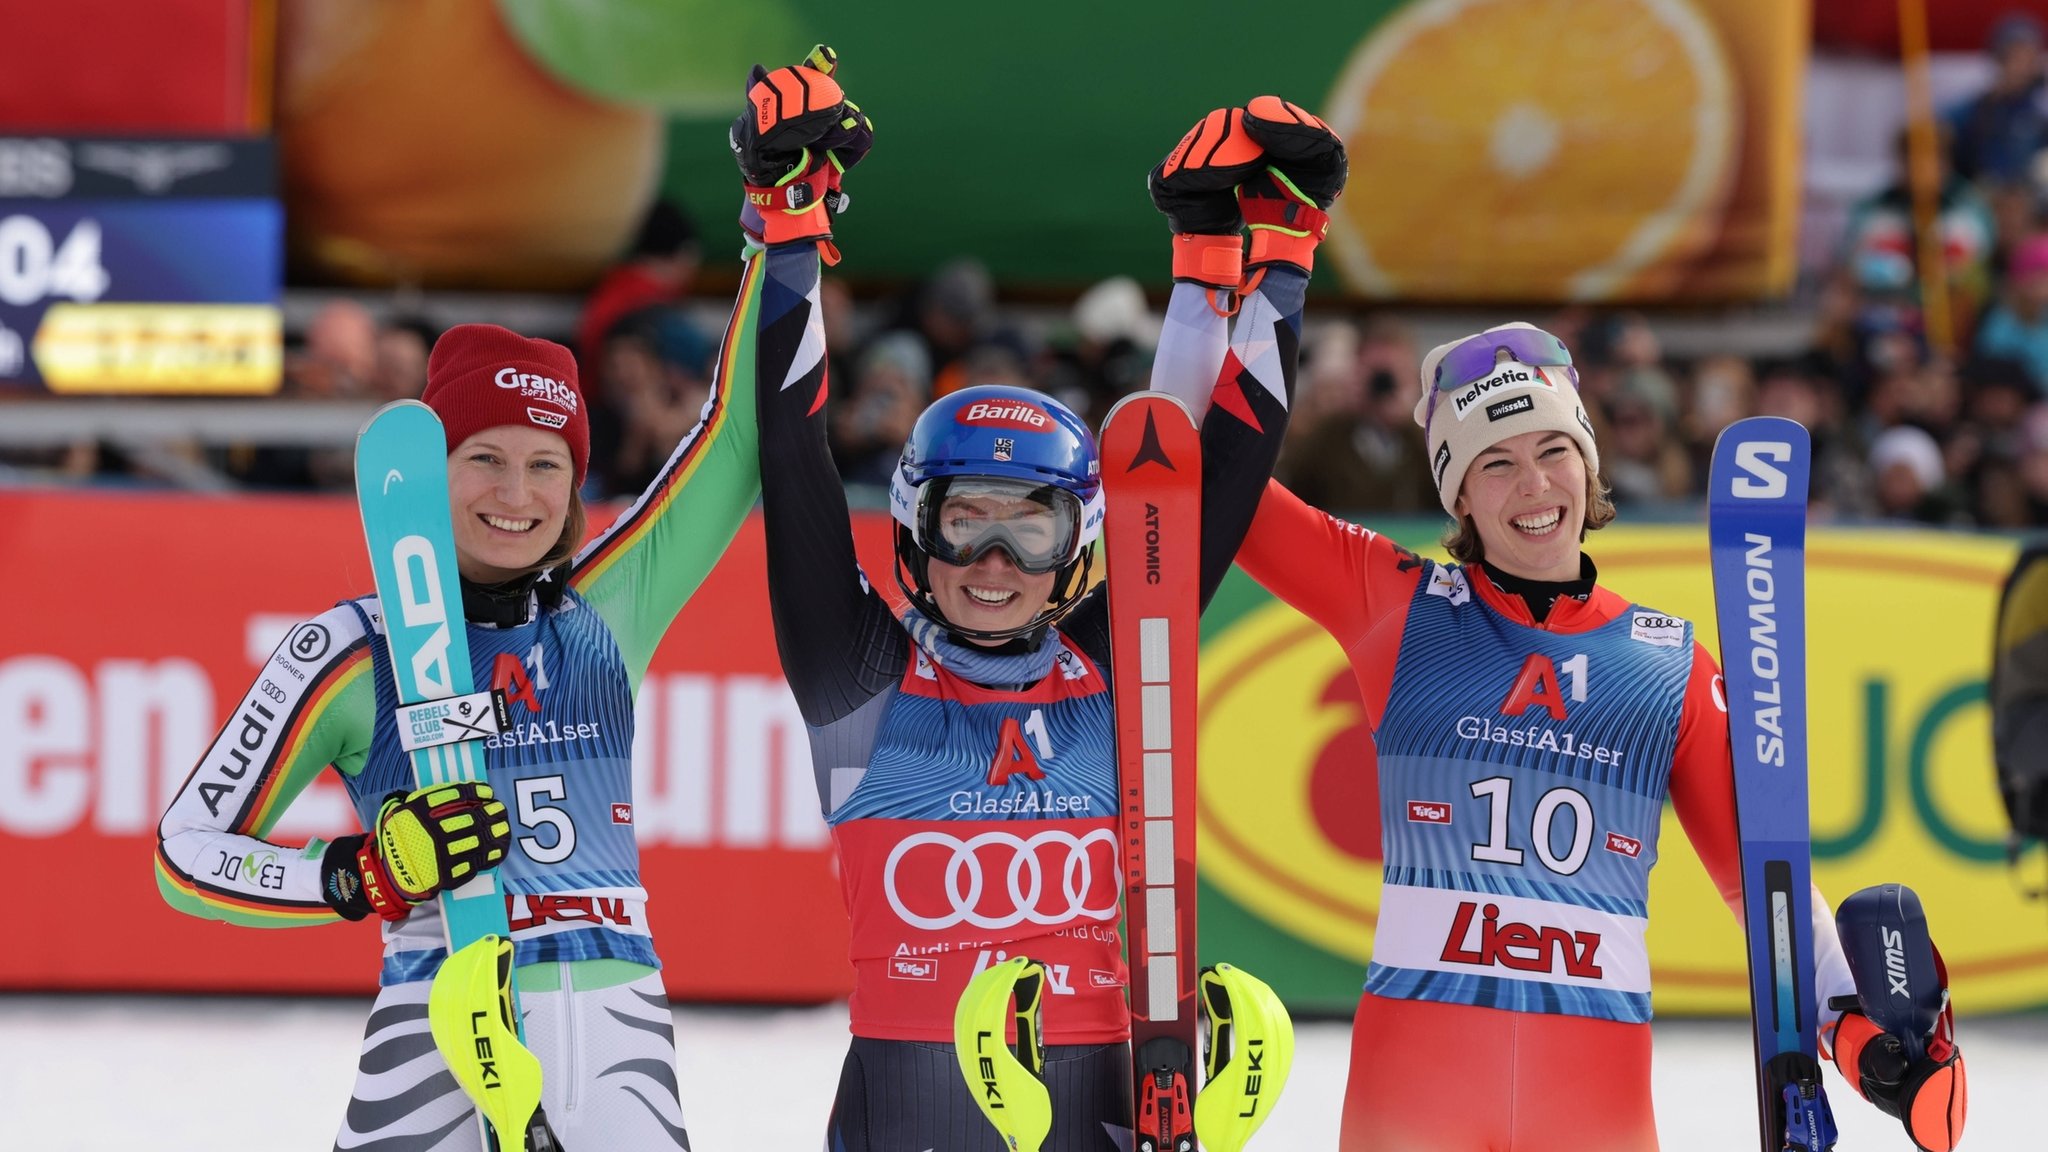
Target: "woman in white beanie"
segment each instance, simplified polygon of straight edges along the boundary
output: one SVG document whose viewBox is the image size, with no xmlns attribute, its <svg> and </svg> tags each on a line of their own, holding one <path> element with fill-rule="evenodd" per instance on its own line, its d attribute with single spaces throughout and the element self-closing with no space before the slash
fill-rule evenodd
<svg viewBox="0 0 2048 1152">
<path fill-rule="evenodd" d="M 1602 588 L 1582 541 L 1614 518 L 1570 353 L 1553 334 L 1518 322 L 1440 345 L 1425 356 L 1415 418 L 1425 430 L 1431 473 L 1452 524 L 1444 541 L 1456 564 L 1426 560 L 1387 538 L 1309 507 L 1277 482 L 1269 486 L 1237 562 L 1270 591 L 1324 626 L 1348 653 L 1374 735 L 1384 875 L 1372 959 L 1357 1012 L 1340 1147 L 1345 1152 L 1571 1149 L 1575 1152 L 1643 1152 L 1658 1147 L 1651 1101 L 1648 880 L 1667 797 L 1727 904 L 1740 916 L 1741 885 L 1729 739 L 1717 665 L 1687 622 Z M 1203 429 L 1206 468 L 1250 467 L 1252 443 L 1284 435 L 1283 421 L 1208 418 Z M 1853 990 L 1824 901 L 1813 902 L 1820 999 Z M 1216 360 L 1215 409 L 1232 412 L 1242 387 L 1236 365 Z M 1184 372 L 1159 384 L 1180 392 L 1193 376 Z M 1161 364 L 1181 354 L 1162 342 Z"/>
</svg>

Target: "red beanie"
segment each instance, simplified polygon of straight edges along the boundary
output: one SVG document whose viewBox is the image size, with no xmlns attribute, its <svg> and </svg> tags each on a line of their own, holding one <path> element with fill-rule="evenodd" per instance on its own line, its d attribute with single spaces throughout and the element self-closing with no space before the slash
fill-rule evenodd
<svg viewBox="0 0 2048 1152">
<path fill-rule="evenodd" d="M 560 434 L 567 441 L 577 488 L 584 482 L 589 454 L 588 418 L 578 384 L 575 360 L 569 349 L 550 341 L 525 337 L 495 324 L 460 324 L 440 335 L 432 350 L 422 399 L 443 421 L 450 452 L 470 436 L 485 429 L 505 425 L 531 426 Z"/>
</svg>

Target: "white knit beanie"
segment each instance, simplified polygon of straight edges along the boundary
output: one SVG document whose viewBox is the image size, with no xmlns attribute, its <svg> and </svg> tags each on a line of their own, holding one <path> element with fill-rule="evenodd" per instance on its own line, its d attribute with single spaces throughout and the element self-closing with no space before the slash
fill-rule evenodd
<svg viewBox="0 0 2048 1152">
<path fill-rule="evenodd" d="M 1506 439 L 1526 432 L 1552 430 L 1571 435 L 1583 454 L 1588 475 L 1598 475 L 1599 459 L 1589 418 L 1578 393 L 1575 374 L 1570 367 L 1531 366 L 1503 357 L 1491 374 L 1479 380 L 1460 381 L 1454 391 L 1438 394 L 1433 377 L 1437 366 L 1451 350 L 1466 341 L 1510 329 L 1536 329 L 1534 325 L 1518 321 L 1437 345 L 1423 359 L 1420 372 L 1422 392 L 1414 411 L 1415 420 L 1425 431 L 1430 465 L 1443 508 L 1452 516 L 1467 468 L 1480 453 Z"/>
</svg>

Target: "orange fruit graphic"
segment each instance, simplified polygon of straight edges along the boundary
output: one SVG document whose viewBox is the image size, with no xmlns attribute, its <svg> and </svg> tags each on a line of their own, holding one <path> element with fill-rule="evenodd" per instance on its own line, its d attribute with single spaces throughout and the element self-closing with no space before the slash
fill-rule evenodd
<svg viewBox="0 0 2048 1152">
<path fill-rule="evenodd" d="M 1346 141 L 1353 169 L 1348 189 L 1332 210 L 1331 248 L 1350 288 L 1369 295 L 1444 300 L 1594 300 L 1666 294 L 1714 238 L 1736 167 L 1739 93 L 1719 36 L 1688 0 L 1423 0 L 1400 9 L 1356 47 L 1322 113 Z"/>
</svg>

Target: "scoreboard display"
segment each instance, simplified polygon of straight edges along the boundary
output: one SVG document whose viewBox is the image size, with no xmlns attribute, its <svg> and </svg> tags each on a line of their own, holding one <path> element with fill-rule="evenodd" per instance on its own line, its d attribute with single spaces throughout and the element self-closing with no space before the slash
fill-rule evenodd
<svg viewBox="0 0 2048 1152">
<path fill-rule="evenodd" d="M 278 390 L 282 373 L 283 215 L 276 193 L 276 153 L 269 138 L 104 138 L 0 137 L 0 393 L 265 394 Z"/>
</svg>

